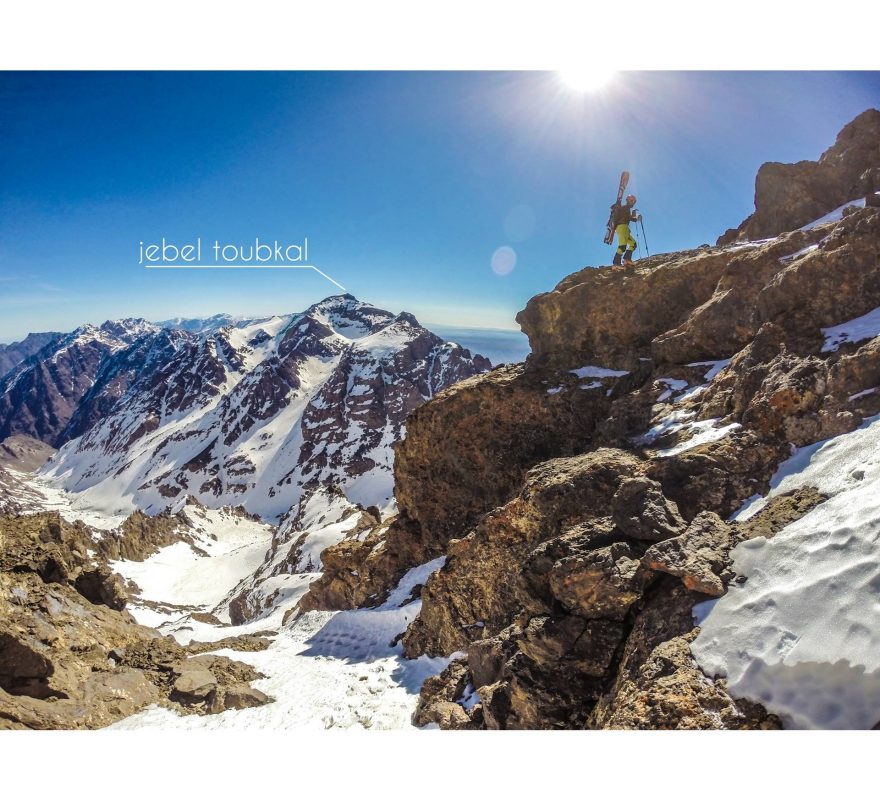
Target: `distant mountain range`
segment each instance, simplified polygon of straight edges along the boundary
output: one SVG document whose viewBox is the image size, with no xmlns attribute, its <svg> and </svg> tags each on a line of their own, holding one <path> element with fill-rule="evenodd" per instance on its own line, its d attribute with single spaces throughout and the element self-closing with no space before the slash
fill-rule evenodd
<svg viewBox="0 0 880 797">
<path fill-rule="evenodd" d="M 252 318 L 244 316 L 235 316 L 225 313 L 221 313 L 205 318 L 190 318 L 178 317 L 155 322 L 157 326 L 168 329 L 178 329 L 198 334 L 213 332 L 227 326 L 239 327 L 270 319 L 272 317 Z"/>
</svg>

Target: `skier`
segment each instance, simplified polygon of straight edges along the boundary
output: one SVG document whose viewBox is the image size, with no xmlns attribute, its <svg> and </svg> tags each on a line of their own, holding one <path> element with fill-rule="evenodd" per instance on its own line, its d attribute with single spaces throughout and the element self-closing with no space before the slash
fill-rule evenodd
<svg viewBox="0 0 880 797">
<path fill-rule="evenodd" d="M 630 230 L 629 223 L 633 221 L 641 221 L 641 216 L 635 209 L 636 197 L 631 194 L 626 197 L 625 205 L 618 201 L 612 208 L 612 223 L 618 239 L 618 247 L 613 261 L 613 265 L 620 265 L 622 260 L 623 264 L 628 265 L 632 264 L 632 254 L 637 244 Z"/>
</svg>

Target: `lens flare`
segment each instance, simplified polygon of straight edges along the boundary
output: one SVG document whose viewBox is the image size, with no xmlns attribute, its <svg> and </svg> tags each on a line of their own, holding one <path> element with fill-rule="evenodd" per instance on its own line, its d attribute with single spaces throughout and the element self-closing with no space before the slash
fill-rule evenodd
<svg viewBox="0 0 880 797">
<path fill-rule="evenodd" d="M 516 253 L 510 246 L 500 246 L 493 254 L 491 258 L 491 268 L 498 276 L 506 276 L 510 274 L 514 268 L 516 263 Z"/>
</svg>

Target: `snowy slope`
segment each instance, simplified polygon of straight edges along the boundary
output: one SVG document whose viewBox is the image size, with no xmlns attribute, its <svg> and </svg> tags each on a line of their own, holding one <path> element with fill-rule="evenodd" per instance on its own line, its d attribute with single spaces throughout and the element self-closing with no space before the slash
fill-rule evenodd
<svg viewBox="0 0 880 797">
<path fill-rule="evenodd" d="M 702 630 L 691 647 L 698 662 L 707 674 L 726 677 L 731 694 L 759 701 L 791 728 L 868 729 L 880 720 L 880 416 L 875 416 L 856 431 L 800 449 L 777 473 L 769 496 L 749 504 L 736 518 L 742 521 L 756 512 L 771 496 L 804 486 L 815 486 L 829 499 L 769 540 L 762 537 L 743 542 L 734 551 L 734 570 L 747 581 L 732 585 L 724 598 L 699 605 L 697 620 Z"/>
<path fill-rule="evenodd" d="M 443 563 L 442 557 L 410 571 L 382 607 L 341 612 L 309 612 L 285 627 L 278 628 L 278 615 L 233 630 L 189 621 L 161 629 L 166 633 L 170 630 L 179 641 L 222 639 L 232 633 L 279 630 L 270 648 L 260 652 L 217 651 L 221 654 L 247 662 L 268 676 L 252 684 L 275 699 L 266 706 L 202 716 L 182 716 L 170 710 L 155 706 L 110 727 L 117 729 L 166 728 L 195 729 L 249 729 L 334 728 L 412 729 L 411 718 L 424 679 L 441 671 L 448 664 L 449 658 L 405 660 L 400 644 L 390 644 L 420 610 L 420 601 L 403 604 L 416 584 L 420 584 Z M 150 580 L 151 588 L 162 591 L 163 587 Z"/>
<path fill-rule="evenodd" d="M 293 728 L 414 729 L 411 720 L 424 679 L 445 669 L 449 658 L 405 659 L 400 643 L 391 644 L 420 611 L 421 601 L 411 599 L 413 588 L 444 564 L 442 557 L 407 572 L 382 607 L 340 612 L 310 612 L 283 624 L 284 617 L 306 591 L 318 573 L 293 573 L 276 576 L 280 590 L 272 609 L 246 625 L 229 626 L 228 599 L 258 569 L 272 543 L 274 528 L 226 508 L 213 509 L 187 504 L 178 511 L 186 522 L 188 542 L 173 543 L 141 562 L 123 560 L 111 563 L 114 570 L 139 587 L 126 608 L 139 623 L 155 628 L 187 645 L 190 641 L 211 642 L 241 635 L 262 634 L 272 641 L 268 649 L 252 652 L 219 649 L 216 653 L 250 663 L 266 677 L 252 683 L 275 700 L 269 705 L 202 716 L 183 716 L 155 705 L 111 727 L 118 729 L 163 728 L 198 729 L 289 729 Z M 72 495 L 20 476 L 39 498 L 32 512 L 51 506 L 70 521 L 85 520 L 97 529 L 117 529 L 122 518 L 78 509 L 69 502 Z M 290 527 L 315 526 L 331 537 L 337 509 L 334 492 L 321 491 L 303 505 L 303 513 L 287 519 Z M 212 614 L 221 624 L 205 622 L 206 614 Z"/>
<path fill-rule="evenodd" d="M 179 619 L 194 611 L 211 612 L 245 578 L 251 575 L 261 563 L 272 540 L 273 527 L 223 509 L 215 510 L 188 505 L 180 514 L 191 526 L 190 542 L 178 542 L 163 548 L 142 562 L 124 560 L 114 563 L 115 572 L 136 583 L 141 590 L 128 609 L 136 619 L 149 625 L 155 616 L 156 607 L 147 609 L 144 604 L 163 604 L 161 613 Z M 228 622 L 228 615 L 218 612 L 218 619 Z"/>
<path fill-rule="evenodd" d="M 197 318 L 191 318 L 177 317 L 156 322 L 157 326 L 168 329 L 177 329 L 196 334 L 207 334 L 221 329 L 225 327 L 242 327 L 249 326 L 270 320 L 271 316 L 259 318 L 250 318 L 243 316 L 235 316 L 225 313 L 221 313 L 209 317 Z"/>
</svg>

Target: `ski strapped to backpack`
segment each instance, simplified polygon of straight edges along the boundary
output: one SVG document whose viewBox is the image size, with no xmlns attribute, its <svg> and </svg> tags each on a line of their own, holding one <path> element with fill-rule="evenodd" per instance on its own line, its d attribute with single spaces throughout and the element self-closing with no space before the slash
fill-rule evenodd
<svg viewBox="0 0 880 797">
<path fill-rule="evenodd" d="M 623 171 L 621 175 L 617 196 L 615 204 L 611 206 L 611 210 L 608 221 L 606 233 L 604 239 L 604 244 L 611 244 L 614 239 L 615 228 L 613 223 L 615 207 L 620 204 L 628 183 L 630 175 L 628 171 Z"/>
</svg>

